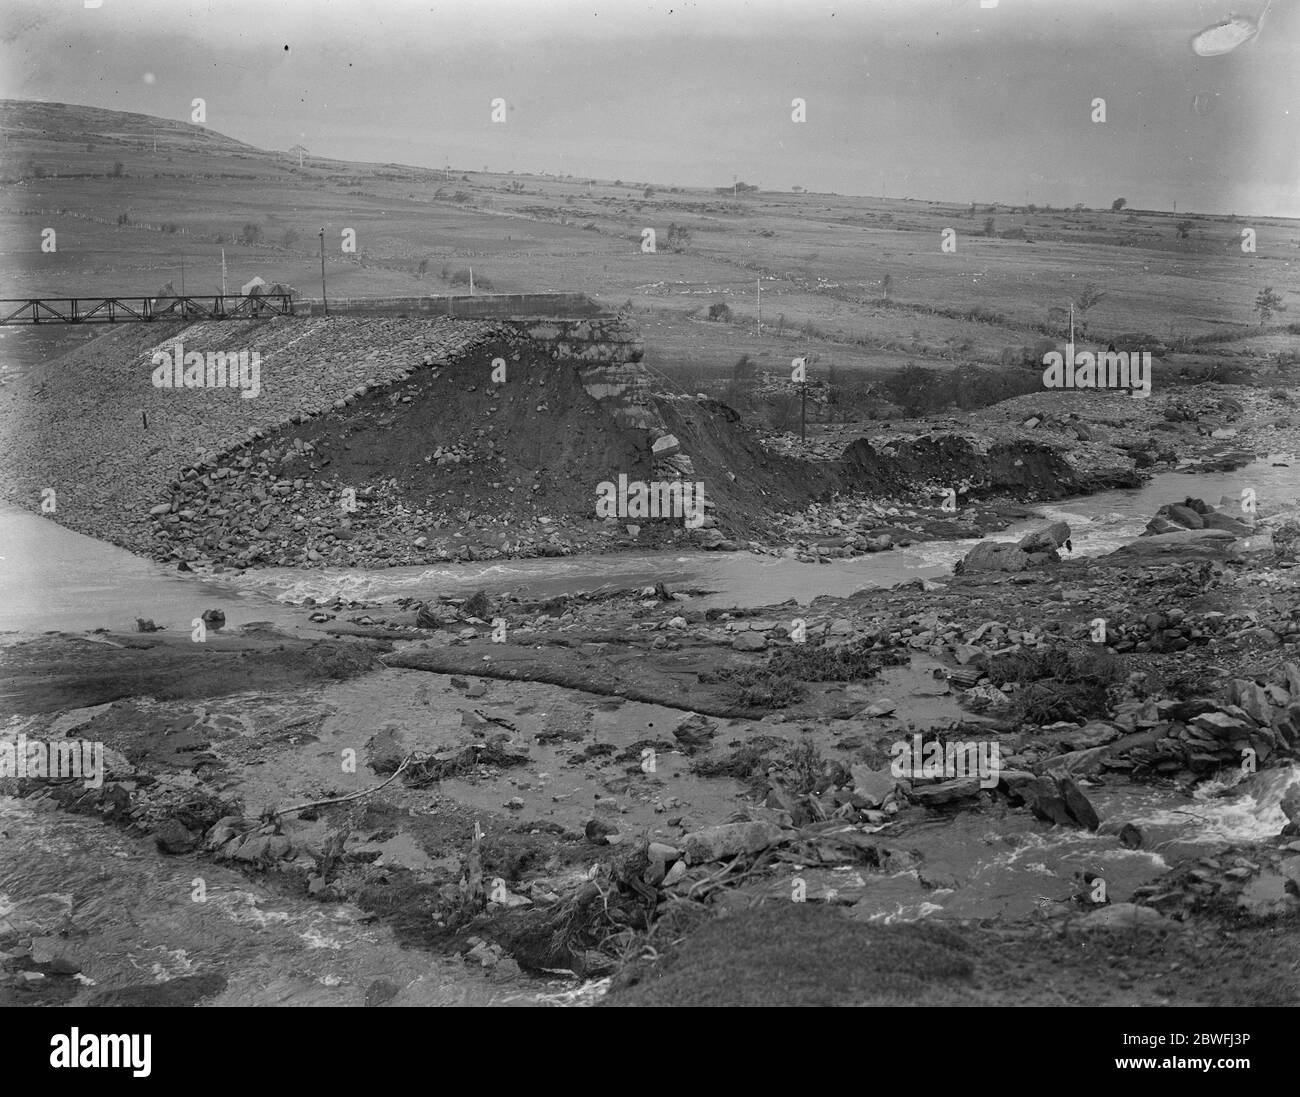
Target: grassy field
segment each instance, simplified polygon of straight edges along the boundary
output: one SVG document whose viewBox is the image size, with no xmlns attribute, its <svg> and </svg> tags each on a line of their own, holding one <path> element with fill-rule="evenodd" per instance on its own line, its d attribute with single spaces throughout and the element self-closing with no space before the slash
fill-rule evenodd
<svg viewBox="0 0 1300 1097">
<path fill-rule="evenodd" d="M 192 294 L 220 292 L 223 247 L 232 290 L 254 276 L 293 284 L 304 296 L 320 297 L 320 229 L 325 230 L 327 284 L 330 297 L 465 293 L 471 268 L 478 292 L 577 291 L 633 313 L 647 334 L 647 363 L 689 387 L 697 378 L 728 373 L 741 353 L 763 369 L 788 370 L 791 356 L 810 354 L 812 369 L 887 370 L 912 362 L 937 367 L 1004 363 L 1021 348 L 1064 330 L 1066 309 L 1090 285 L 1103 295 L 1082 318 L 1096 340 L 1141 331 L 1179 349 L 1260 360 L 1296 346 L 1285 309 L 1300 296 L 1300 222 L 1277 218 L 1211 217 L 1148 211 L 949 206 L 921 201 L 780 192 L 720 193 L 655 184 L 352 163 L 259 150 L 189 123 L 82 107 L 0 101 L 2 147 L 0 297 L 151 294 L 170 281 Z M 1283 301 L 1264 330 L 1252 304 L 1266 285 Z M 20 362 L 31 344 L 11 336 L 0 345 L 7 360 Z M 1257 251 L 1242 252 L 1242 229 L 1254 229 Z M 42 251 L 42 231 L 57 232 L 57 252 Z M 709 307 L 726 304 L 730 320 L 708 321 Z M 655 229 L 656 252 L 642 252 L 643 230 Z M 355 231 L 356 254 L 340 249 L 346 229 Z M 955 251 L 941 250 L 942 233 L 954 231 Z M 758 286 L 762 283 L 762 329 L 759 333 Z"/>
</svg>

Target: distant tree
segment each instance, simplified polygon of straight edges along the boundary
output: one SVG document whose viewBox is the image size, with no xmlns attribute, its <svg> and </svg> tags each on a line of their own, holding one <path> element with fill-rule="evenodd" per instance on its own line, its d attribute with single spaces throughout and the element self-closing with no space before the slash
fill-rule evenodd
<svg viewBox="0 0 1300 1097">
<path fill-rule="evenodd" d="M 887 300 L 893 285 L 892 273 L 885 273 L 881 280 L 882 297 Z"/>
<path fill-rule="evenodd" d="M 1074 205 L 1072 209 L 1076 212 L 1082 212 L 1085 208 L 1084 203 L 1080 202 Z"/>
<path fill-rule="evenodd" d="M 1176 226 L 1177 236 L 1180 239 L 1188 239 L 1193 223 L 1190 219 L 1185 219 L 1178 222 Z"/>
<path fill-rule="evenodd" d="M 686 226 L 680 226 L 675 223 L 670 223 L 665 240 L 665 245 L 668 250 L 677 253 L 683 252 L 689 242 L 690 233 Z"/>
<path fill-rule="evenodd" d="M 643 193 L 643 197 L 648 199 L 654 195 L 655 191 L 653 186 L 647 186 Z"/>
<path fill-rule="evenodd" d="M 299 233 L 295 230 L 291 228 L 287 228 L 283 233 L 281 237 L 281 243 L 286 248 L 292 248 L 299 238 Z"/>
<path fill-rule="evenodd" d="M 983 227 L 983 234 L 986 236 L 993 236 L 995 229 L 995 223 L 994 218 L 988 217 L 984 220 Z"/>
<path fill-rule="evenodd" d="M 711 304 L 708 310 L 708 319 L 712 321 L 725 322 L 731 320 L 732 312 L 729 307 L 725 302 Z"/>
<path fill-rule="evenodd" d="M 1261 326 L 1267 323 L 1282 304 L 1282 298 L 1276 293 L 1272 287 L 1265 287 L 1259 291 L 1254 306 L 1254 311 L 1259 314 Z"/>
<path fill-rule="evenodd" d="M 124 225 L 129 223 L 129 217 L 126 212 L 122 212 L 117 216 L 116 223 L 119 225 Z"/>
<path fill-rule="evenodd" d="M 1115 199 L 1110 208 L 1113 212 L 1117 212 L 1123 209 L 1127 204 L 1127 200 L 1123 197 Z"/>
<path fill-rule="evenodd" d="M 423 258 L 418 265 L 417 270 L 418 275 L 423 276 L 427 274 L 429 269 L 429 259 Z"/>
<path fill-rule="evenodd" d="M 112 171 L 112 177 L 121 177 L 124 172 L 124 164 L 120 161 L 115 161 Z"/>
<path fill-rule="evenodd" d="M 261 227 L 255 223 L 249 222 L 242 227 L 241 234 L 241 241 L 246 244 L 252 244 L 258 242 L 261 236 Z"/>
</svg>

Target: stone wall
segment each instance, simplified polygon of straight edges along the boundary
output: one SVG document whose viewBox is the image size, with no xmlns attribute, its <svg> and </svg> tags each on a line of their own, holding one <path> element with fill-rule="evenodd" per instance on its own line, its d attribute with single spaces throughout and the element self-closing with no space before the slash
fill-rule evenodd
<svg viewBox="0 0 1300 1097">
<path fill-rule="evenodd" d="M 645 349 L 634 327 L 615 316 L 578 320 L 511 320 L 499 325 L 514 338 L 544 351 L 554 360 L 575 369 L 585 390 L 624 428 L 653 432 L 661 423 L 651 401 L 649 378 L 641 362 Z"/>
</svg>

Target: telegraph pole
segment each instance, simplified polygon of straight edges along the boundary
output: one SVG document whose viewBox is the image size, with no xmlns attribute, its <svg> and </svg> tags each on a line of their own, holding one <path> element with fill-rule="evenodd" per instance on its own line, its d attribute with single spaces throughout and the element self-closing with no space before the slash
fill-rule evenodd
<svg viewBox="0 0 1300 1097">
<path fill-rule="evenodd" d="M 320 231 L 320 247 L 322 290 L 322 300 L 324 315 L 328 317 L 328 307 L 326 293 L 325 270 L 324 241 L 324 228 L 322 227 Z"/>
<path fill-rule="evenodd" d="M 757 334 L 761 338 L 761 277 L 756 280 L 757 292 Z"/>
</svg>

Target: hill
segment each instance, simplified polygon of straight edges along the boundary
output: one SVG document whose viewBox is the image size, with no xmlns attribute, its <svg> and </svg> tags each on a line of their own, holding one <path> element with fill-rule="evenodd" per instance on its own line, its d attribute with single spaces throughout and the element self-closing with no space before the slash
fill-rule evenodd
<svg viewBox="0 0 1300 1097">
<path fill-rule="evenodd" d="M 1286 219 L 1213 217 L 1167 212 L 958 205 L 764 190 L 737 197 L 661 184 L 346 162 L 260 150 L 186 122 L 81 107 L 11 101 L 0 102 L 0 124 L 7 139 L 0 232 L 23 245 L 0 255 L 0 294 L 148 293 L 169 280 L 195 293 L 219 291 L 223 248 L 231 286 L 257 275 L 319 295 L 320 233 L 324 228 L 328 294 L 353 297 L 465 292 L 472 272 L 479 291 L 520 292 L 563 289 L 631 310 L 648 334 L 646 363 L 691 390 L 726 376 L 742 354 L 761 370 L 788 371 L 791 357 L 807 356 L 814 372 L 880 373 L 912 361 L 944 370 L 960 364 L 998 366 L 1038 339 L 1064 333 L 1068 306 L 1090 283 L 1102 296 L 1080 319 L 1097 339 L 1139 331 L 1196 360 L 1240 356 L 1246 363 L 1268 361 L 1291 345 L 1278 324 L 1261 329 L 1252 305 L 1261 286 L 1273 286 L 1287 306 L 1300 291 L 1295 271 L 1300 225 Z M 42 229 L 57 229 L 58 252 L 40 252 Z M 714 323 L 705 318 L 711 305 L 728 305 L 730 317 Z M 1242 252 L 1242 228 L 1256 231 L 1256 251 Z M 956 250 L 942 250 L 943 231 L 953 230 Z M 647 228 L 655 231 L 655 251 L 643 251 Z M 355 235 L 355 252 L 343 251 L 348 230 Z"/>
</svg>

